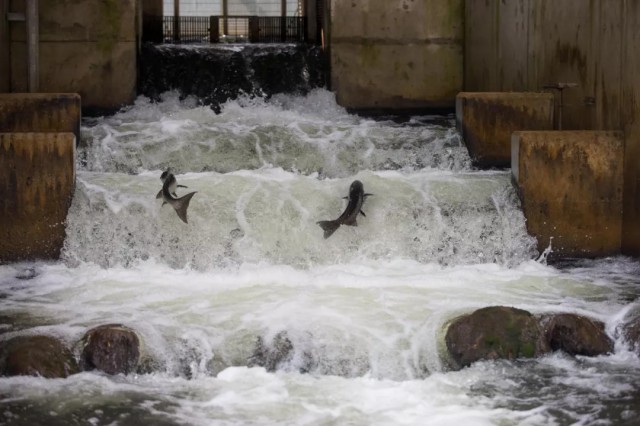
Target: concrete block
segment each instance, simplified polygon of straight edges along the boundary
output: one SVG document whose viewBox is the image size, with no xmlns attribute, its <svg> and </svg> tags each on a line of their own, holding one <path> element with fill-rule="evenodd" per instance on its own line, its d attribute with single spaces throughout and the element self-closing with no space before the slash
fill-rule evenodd
<svg viewBox="0 0 640 426">
<path fill-rule="evenodd" d="M 90 41 L 96 42 L 96 48 L 103 50 L 108 50 L 110 45 L 123 41 L 136 42 L 136 6 L 137 0 L 105 0 L 101 1 L 89 0 L 57 0 L 55 1 L 39 1 L 40 41 L 45 42 Z M 25 41 L 26 35 L 23 23 L 12 23 L 11 29 L 13 41 Z M 11 10 L 17 12 L 24 12 L 24 6 L 16 5 Z"/>
<path fill-rule="evenodd" d="M 463 12 L 464 2 L 460 0 L 428 0 L 414 1 L 362 0 L 344 1 L 332 0 L 331 5 L 330 39 L 331 85 L 341 106 L 358 110 L 408 110 L 453 108 L 456 94 L 463 88 Z"/>
<path fill-rule="evenodd" d="M 75 188 L 75 140 L 74 133 L 0 133 L 0 224 L 0 263 L 36 259 L 55 259 L 59 257 L 65 238 L 65 221 Z"/>
<path fill-rule="evenodd" d="M 460 92 L 456 98 L 456 125 L 469 151 L 471 157 L 475 165 L 482 168 L 501 167 L 509 167 L 511 160 L 511 135 L 514 131 L 525 130 L 552 130 L 554 119 L 554 98 L 552 93 L 518 92 Z"/>
<path fill-rule="evenodd" d="M 78 141 L 80 140 L 81 102 L 80 95 L 73 93 L 0 93 L 0 132 L 72 132 Z"/>
<path fill-rule="evenodd" d="M 109 110 L 116 110 L 125 105 L 132 104 L 135 99 L 137 73 L 136 64 L 137 46 L 135 42 L 116 42 L 108 52 L 97 49 L 95 43 L 87 42 L 67 42 L 65 43 L 41 43 L 41 50 L 40 63 L 42 68 L 52 71 L 40 77 L 40 87 L 42 91 L 53 92 L 70 90 L 77 91 L 82 98 L 83 108 L 89 108 Z"/>
<path fill-rule="evenodd" d="M 113 112 L 123 106 L 132 103 L 135 98 L 137 73 L 136 62 L 139 39 L 142 0 L 56 0 L 58 1 L 39 1 L 39 92 L 78 92 L 82 97 L 85 113 L 103 114 Z M 24 92 L 28 91 L 27 80 L 26 30 L 24 22 L 12 22 L 9 28 L 9 40 L 10 60 L 5 65 L 0 52 L 0 73 L 4 69 L 9 77 L 9 90 L 13 92 Z M 11 5 L 11 12 L 24 12 L 25 0 L 14 0 Z M 7 44 L 1 36 L 5 32 L 0 29 L 0 42 Z M 0 87 L 2 83 L 4 75 L 0 75 Z"/>
<path fill-rule="evenodd" d="M 116 42 L 108 52 L 97 49 L 96 43 L 80 41 L 76 42 L 71 41 L 62 43 L 40 43 L 40 68 L 47 71 L 41 73 L 39 85 L 42 92 L 61 92 L 74 91 L 81 94 L 84 111 L 97 110 L 114 111 L 125 105 L 133 103 L 136 95 L 136 84 L 137 72 L 136 65 L 137 45 L 133 42 Z M 23 57 L 25 61 L 16 61 L 12 63 L 13 91 L 26 91 L 27 83 L 25 45 L 13 42 L 12 53 L 16 57 Z"/>
<path fill-rule="evenodd" d="M 520 195 L 529 233 L 537 238 L 539 252 L 543 251 L 552 243 L 552 257 L 597 257 L 619 254 L 621 249 L 624 141 L 623 133 L 610 131 L 523 131 L 512 134 L 512 174 Z"/>
<path fill-rule="evenodd" d="M 417 1 L 407 0 L 403 1 L 375 0 L 333 0 L 331 5 L 332 15 L 332 38 L 334 42 L 338 39 L 347 38 L 361 38 L 365 37 L 388 41 L 395 40 L 406 42 L 431 39 L 457 39 L 462 41 L 464 30 L 463 12 L 464 0 L 425 0 Z"/>
<path fill-rule="evenodd" d="M 453 108 L 455 97 L 462 87 L 462 44 L 425 45 L 416 54 L 416 47 L 410 45 L 341 43 L 332 47 L 332 87 L 336 94 L 338 103 L 346 108 L 361 109 L 390 109 Z"/>
</svg>

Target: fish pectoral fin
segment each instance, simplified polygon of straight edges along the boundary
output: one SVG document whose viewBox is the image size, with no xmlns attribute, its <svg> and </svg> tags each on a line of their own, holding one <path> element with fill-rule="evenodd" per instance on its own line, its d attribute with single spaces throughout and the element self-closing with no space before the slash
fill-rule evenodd
<svg viewBox="0 0 640 426">
<path fill-rule="evenodd" d="M 156 199 L 161 199 L 163 197 L 162 192 L 162 188 L 158 193 L 156 197 Z"/>
<path fill-rule="evenodd" d="M 361 214 L 366 217 L 366 215 L 363 210 L 360 210 L 360 214 Z"/>
<path fill-rule="evenodd" d="M 370 193 L 366 193 L 362 196 L 365 197 L 372 196 L 375 194 Z"/>
<path fill-rule="evenodd" d="M 177 187 L 185 188 L 189 188 L 187 186 L 183 185 L 177 185 Z"/>
</svg>

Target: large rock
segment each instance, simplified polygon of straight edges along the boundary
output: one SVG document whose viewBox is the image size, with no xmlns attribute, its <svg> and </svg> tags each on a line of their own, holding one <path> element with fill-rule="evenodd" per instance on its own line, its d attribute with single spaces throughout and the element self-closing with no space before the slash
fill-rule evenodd
<svg viewBox="0 0 640 426">
<path fill-rule="evenodd" d="M 455 367 L 461 368 L 480 360 L 530 358 L 542 355 L 550 350 L 537 320 L 532 314 L 526 311 L 510 307 L 495 306 L 483 308 L 454 320 L 448 327 L 445 338 L 446 345 Z"/>
<path fill-rule="evenodd" d="M 110 324 L 97 327 L 90 330 L 84 335 L 81 342 L 83 347 L 81 358 L 81 365 L 84 370 L 90 370 L 97 369 L 109 374 L 127 374 L 135 370 L 140 360 L 140 341 L 136 333 L 129 328 L 118 324 Z"/>
<path fill-rule="evenodd" d="M 560 350 L 572 355 L 594 356 L 607 354 L 613 352 L 613 341 L 608 337 L 604 331 L 604 325 L 602 322 L 590 319 L 586 317 L 574 314 L 566 313 L 543 317 L 542 322 L 545 335 L 551 349 L 555 351 Z"/>
<path fill-rule="evenodd" d="M 0 343 L 0 374 L 7 376 L 27 375 L 34 376 L 41 376 L 47 378 L 63 378 L 79 372 L 78 365 L 71 351 L 60 341 L 50 336 L 19 336 Z"/>
</svg>

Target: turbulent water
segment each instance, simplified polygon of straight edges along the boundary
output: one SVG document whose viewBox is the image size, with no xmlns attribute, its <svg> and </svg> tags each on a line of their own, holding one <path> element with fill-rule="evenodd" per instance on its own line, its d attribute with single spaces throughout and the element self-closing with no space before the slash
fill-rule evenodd
<svg viewBox="0 0 640 426">
<path fill-rule="evenodd" d="M 450 117 L 414 117 L 404 120 L 363 118 L 343 111 L 329 91 L 316 90 L 305 96 L 246 97 L 224 104 L 219 114 L 168 92 L 158 104 L 141 97 L 135 105 L 111 117 L 85 120 L 78 158 L 77 188 L 67 222 L 67 238 L 60 262 L 0 265 L 2 340 L 24 334 L 47 334 L 59 337 L 78 352 L 77 342 L 90 327 L 118 321 L 136 330 L 143 340 L 146 370 L 125 376 L 86 372 L 63 379 L 16 377 L 0 379 L 0 420 L 5 424 L 261 424 L 444 425 L 633 424 L 640 415 L 640 361 L 618 334 L 620 323 L 639 310 L 640 263 L 623 257 L 569 263 L 561 267 L 547 265 L 527 230 L 508 171 L 475 171 Z M 612 355 L 590 358 L 552 354 L 536 360 L 481 362 L 457 372 L 449 371 L 443 337 L 447 325 L 455 316 L 491 305 L 514 306 L 534 313 L 573 312 L 603 321 L 617 348 Z M 346 206 L 345 195 L 356 178 L 369 193 L 356 227 L 342 227 L 326 241 L 316 221 L 337 218 Z M 161 188 L 160 173 L 168 167 L 178 176 L 178 195 L 197 190 L 188 211 L 188 225 L 155 196 Z M 250 365 L 259 337 L 268 347 L 284 332 L 294 348 L 293 356 L 274 366 L 276 371 Z"/>
</svg>

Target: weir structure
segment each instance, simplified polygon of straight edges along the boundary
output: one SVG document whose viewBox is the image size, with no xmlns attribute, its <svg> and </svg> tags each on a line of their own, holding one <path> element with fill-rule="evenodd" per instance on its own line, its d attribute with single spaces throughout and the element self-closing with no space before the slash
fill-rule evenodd
<svg viewBox="0 0 640 426">
<path fill-rule="evenodd" d="M 531 233 L 538 238 L 540 250 L 548 246 L 548 240 L 564 243 L 552 246 L 557 256 L 597 256 L 621 253 L 640 257 L 640 103 L 640 78 L 636 72 L 640 64 L 640 4 L 633 0 L 562 0 L 466 1 L 462 0 L 304 0 L 305 9 L 315 14 L 314 42 L 321 44 L 330 64 L 329 88 L 335 92 L 339 104 L 355 112 L 413 113 L 456 110 L 458 125 L 477 167 L 511 167 Z M 27 0 L 0 0 L 0 93 L 40 92 L 51 101 L 60 93 L 79 94 L 85 115 L 111 111 L 132 103 L 136 94 L 142 41 L 160 41 L 164 30 L 158 24 L 166 13 L 161 0 L 77 0 L 70 2 Z M 56 102 L 41 102 L 20 111 L 5 98 L 0 119 L 3 147 L 12 146 L 14 153 L 48 148 L 49 136 L 6 136 L 15 132 L 67 132 L 70 128 L 11 127 L 12 122 L 25 122 L 20 114 L 55 117 Z M 0 187 L 18 189 L 11 179 L 26 179 L 22 166 L 12 175 L 0 175 Z M 0 211 L 3 226 L 15 212 L 4 205 Z M 32 144 L 34 148 L 16 150 L 17 144 Z M 35 163 L 39 169 L 49 167 L 48 163 Z M 40 191 L 38 197 L 56 192 Z M 78 143 L 79 130 L 72 130 Z M 32 208 L 22 201 L 19 208 Z M 578 242 L 578 233 L 587 239 Z"/>
</svg>

